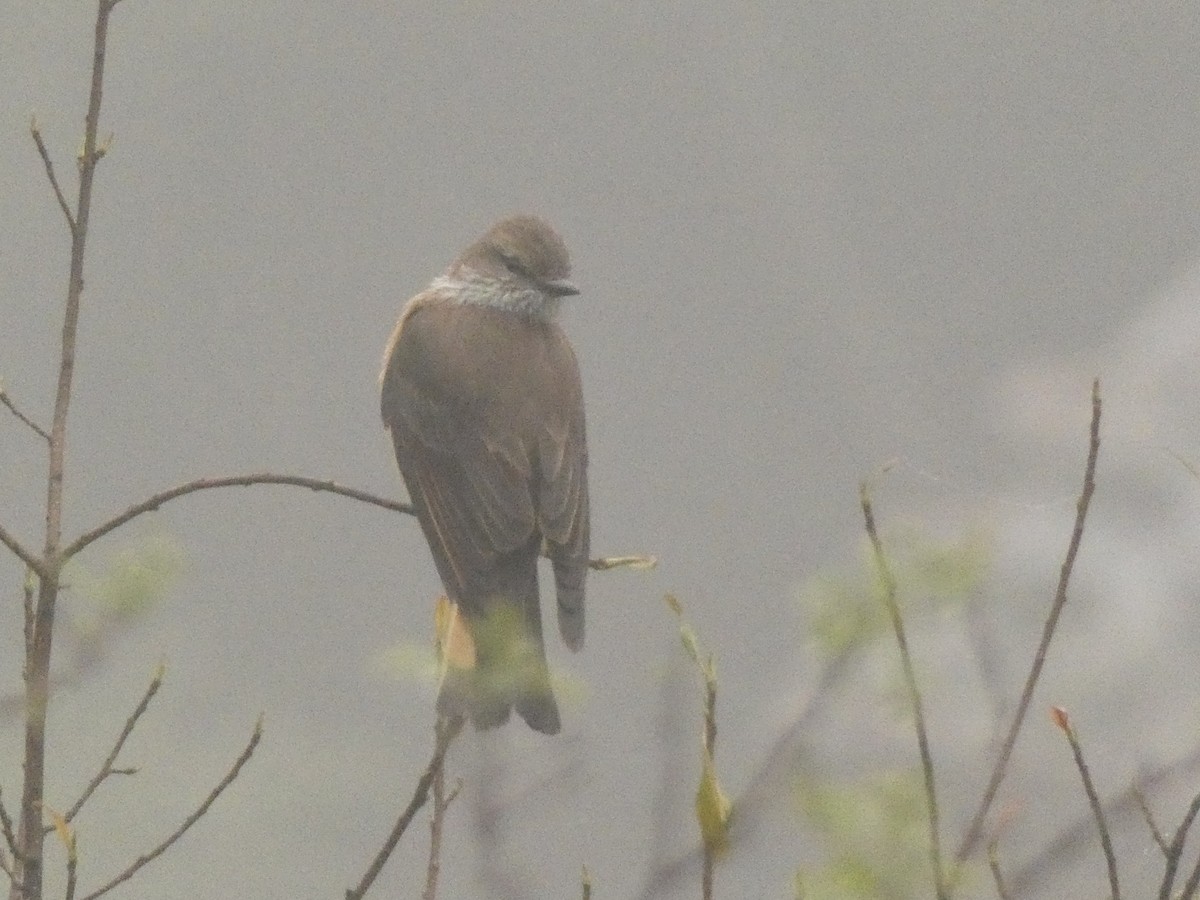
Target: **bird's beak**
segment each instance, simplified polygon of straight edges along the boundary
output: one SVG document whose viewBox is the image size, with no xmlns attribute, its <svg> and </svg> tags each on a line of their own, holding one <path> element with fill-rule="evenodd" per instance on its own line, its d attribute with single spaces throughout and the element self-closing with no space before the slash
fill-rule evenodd
<svg viewBox="0 0 1200 900">
<path fill-rule="evenodd" d="M 542 281 L 542 286 L 546 292 L 552 296 L 559 297 L 571 296 L 581 294 L 579 289 L 572 281 L 565 279 Z"/>
</svg>

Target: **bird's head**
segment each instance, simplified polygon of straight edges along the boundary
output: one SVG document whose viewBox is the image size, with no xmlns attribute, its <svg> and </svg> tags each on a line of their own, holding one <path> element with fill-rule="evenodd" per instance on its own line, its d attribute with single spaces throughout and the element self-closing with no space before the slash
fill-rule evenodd
<svg viewBox="0 0 1200 900">
<path fill-rule="evenodd" d="M 546 222 L 534 216 L 518 215 L 499 221 L 462 253 L 435 284 L 443 289 L 453 290 L 459 301 L 503 308 L 544 318 L 552 318 L 561 298 L 578 294 L 580 290 L 569 280 L 570 261 L 568 252 L 561 238 Z"/>
</svg>

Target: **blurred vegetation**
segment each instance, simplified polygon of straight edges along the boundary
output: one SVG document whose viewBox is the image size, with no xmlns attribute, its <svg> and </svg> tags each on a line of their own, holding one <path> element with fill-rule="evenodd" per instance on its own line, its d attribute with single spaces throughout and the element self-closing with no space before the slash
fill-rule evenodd
<svg viewBox="0 0 1200 900">
<path fill-rule="evenodd" d="M 145 537 L 123 547 L 96 566 L 73 559 L 66 569 L 64 578 L 73 599 L 71 629 L 79 641 L 98 641 L 129 626 L 133 621 L 146 614 L 164 599 L 183 571 L 186 557 L 179 545 L 169 536 L 159 534 Z"/>
<path fill-rule="evenodd" d="M 824 862 L 797 871 L 795 896 L 807 900 L 906 900 L 930 896 L 928 810 L 921 776 L 914 753 L 912 767 L 875 772 L 858 780 L 843 782 L 800 774 L 793 785 L 798 813 L 826 850 Z M 958 612 L 980 586 L 993 560 L 992 542 L 986 531 L 972 530 L 953 538 L 935 537 L 915 523 L 891 529 L 883 539 L 899 588 L 898 601 L 908 624 Z M 800 599 L 807 623 L 804 631 L 819 656 L 828 663 L 853 651 L 870 651 L 879 656 L 897 652 L 883 599 L 885 588 L 865 538 L 859 560 L 852 568 L 818 574 L 801 587 Z M 902 686 L 902 671 L 898 661 L 884 686 L 887 707 L 906 723 L 912 716 Z M 853 666 L 842 678 L 852 679 Z"/>
</svg>

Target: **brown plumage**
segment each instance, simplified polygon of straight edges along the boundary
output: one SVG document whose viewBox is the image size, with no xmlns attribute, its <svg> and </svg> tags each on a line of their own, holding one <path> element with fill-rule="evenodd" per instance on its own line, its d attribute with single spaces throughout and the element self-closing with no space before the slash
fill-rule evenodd
<svg viewBox="0 0 1200 900">
<path fill-rule="evenodd" d="M 567 338 L 554 320 L 560 298 L 579 292 L 567 279 L 570 259 L 561 240 L 545 222 L 527 215 L 500 221 L 404 308 L 387 348 L 381 379 L 381 414 L 393 440 L 397 461 L 447 594 L 461 612 L 474 647 L 475 667 L 448 666 L 439 691 L 439 712 L 469 717 L 478 728 L 505 722 L 513 705 L 533 729 L 553 735 L 561 727 L 545 661 L 536 562 L 543 549 L 554 565 L 560 635 L 572 650 L 584 642 L 584 589 L 589 547 L 587 456 L 582 394 L 577 363 Z"/>
</svg>

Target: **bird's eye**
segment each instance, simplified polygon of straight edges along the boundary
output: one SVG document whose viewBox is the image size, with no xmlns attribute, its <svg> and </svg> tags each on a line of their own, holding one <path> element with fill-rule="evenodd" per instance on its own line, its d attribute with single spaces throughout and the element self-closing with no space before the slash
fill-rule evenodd
<svg viewBox="0 0 1200 900">
<path fill-rule="evenodd" d="M 511 273 L 519 275 L 525 275 L 526 273 L 524 269 L 515 257 L 505 254 L 502 259 L 507 270 Z"/>
</svg>

